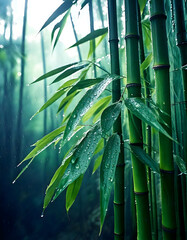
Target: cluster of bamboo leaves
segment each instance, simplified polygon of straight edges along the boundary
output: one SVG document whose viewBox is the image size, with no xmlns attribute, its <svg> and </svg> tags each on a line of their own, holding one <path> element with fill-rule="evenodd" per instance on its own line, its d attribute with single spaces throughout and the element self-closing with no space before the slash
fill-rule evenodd
<svg viewBox="0 0 187 240">
<path fill-rule="evenodd" d="M 68 212 L 74 202 L 80 189 L 85 173 L 92 161 L 94 161 L 93 173 L 100 168 L 100 211 L 101 219 L 100 230 L 102 228 L 107 211 L 111 192 L 114 184 L 115 172 L 120 152 L 120 147 L 123 141 L 118 134 L 112 132 L 113 125 L 120 114 L 126 108 L 132 114 L 157 131 L 173 141 L 176 146 L 180 145 L 176 136 L 173 137 L 167 130 L 167 124 L 161 114 L 164 116 L 167 114 L 160 110 L 153 100 L 136 98 L 128 98 L 126 92 L 126 86 L 121 90 L 121 97 L 119 101 L 112 103 L 111 88 L 112 82 L 125 78 L 125 76 L 110 74 L 109 70 L 101 65 L 96 59 L 89 60 L 98 45 L 107 38 L 108 28 L 104 27 L 91 32 L 68 48 L 78 47 L 82 44 L 89 42 L 90 46 L 89 52 L 87 60 L 83 60 L 65 65 L 48 72 L 37 79 L 32 83 L 36 83 L 50 77 L 55 77 L 51 84 L 59 83 L 60 85 L 52 97 L 47 100 L 34 116 L 41 112 L 58 100 L 60 100 L 57 112 L 63 114 L 62 124 L 58 128 L 43 137 L 34 144 L 34 148 L 24 159 L 20 164 L 29 161 L 20 173 L 15 180 L 25 171 L 35 158 L 39 154 L 52 144 L 58 145 L 63 153 L 63 158 L 61 164 L 54 174 L 46 190 L 43 207 L 43 212 L 52 200 L 53 202 L 66 188 L 66 208 Z M 58 42 L 66 22 L 71 13 L 71 9 L 75 4 L 80 4 L 82 10 L 90 1 L 65 0 L 47 20 L 41 29 L 42 30 L 58 18 L 62 18 L 54 27 L 51 34 L 54 49 Z M 144 73 L 152 63 L 152 53 L 150 49 L 151 44 L 150 29 L 150 25 L 148 15 L 144 14 L 142 22 L 143 33 L 145 37 L 144 43 L 147 47 L 148 52 L 147 56 L 140 66 L 141 77 L 144 78 Z M 128 145 L 127 148 L 144 164 L 154 173 L 160 174 L 159 164 L 145 150 L 139 146 L 133 145 Z M 185 162 L 178 156 L 176 156 L 176 162 L 180 170 L 181 174 L 186 174 L 186 169 Z M 139 1 L 139 5 L 141 14 L 147 10 L 146 1 Z M 101 74 L 97 77 L 91 77 L 93 68 Z M 75 99 L 77 99 L 77 103 L 73 111 L 68 111 L 73 107 L 71 103 Z M 94 42 L 94 49 L 92 44 Z M 68 150 L 66 146 L 69 146 Z"/>
</svg>

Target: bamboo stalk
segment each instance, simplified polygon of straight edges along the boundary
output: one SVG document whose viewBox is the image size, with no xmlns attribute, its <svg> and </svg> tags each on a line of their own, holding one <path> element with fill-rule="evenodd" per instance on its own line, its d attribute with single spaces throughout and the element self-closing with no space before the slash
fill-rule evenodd
<svg viewBox="0 0 187 240">
<path fill-rule="evenodd" d="M 139 42 L 138 27 L 138 22 L 137 15 L 138 17 L 137 6 L 137 0 L 125 0 L 125 5 L 126 33 L 125 40 L 126 38 L 127 72 L 127 81 L 128 97 L 130 98 L 134 97 L 141 98 L 141 83 L 140 78 L 139 59 L 138 46 Z M 141 163 L 135 155 L 131 154 L 131 157 L 133 169 L 133 174 L 134 188 L 136 203 L 137 225 L 137 240 L 146 240 L 151 239 L 151 231 L 149 211 L 148 190 L 147 183 L 146 170 L 145 165 Z M 143 147 L 143 142 L 141 121 L 129 112 L 129 126 L 130 140 L 130 144 L 139 146 Z"/>
<path fill-rule="evenodd" d="M 124 232 L 125 234 L 124 225 L 124 147 L 123 143 L 121 119 L 121 114 L 116 121 L 113 128 L 113 132 L 118 133 L 121 138 L 121 148 L 115 175 L 114 190 L 114 239 L 117 240 L 124 240 Z M 109 42 L 110 46 L 111 68 L 111 73 L 114 74 L 120 75 L 119 59 L 118 42 L 117 16 L 116 11 L 116 0 L 108 0 L 108 5 L 109 27 Z M 116 81 L 113 81 L 112 86 L 112 101 L 114 102 L 119 101 L 119 100 L 121 96 L 121 86 L 120 79 Z"/>
<path fill-rule="evenodd" d="M 168 51 L 166 29 L 166 18 L 163 0 L 152 0 L 150 3 L 151 14 L 151 18 L 150 18 L 152 30 L 153 52 L 154 66 L 156 86 L 156 97 L 159 108 L 163 111 L 169 115 L 167 116 L 162 116 L 169 127 L 168 131 L 170 135 L 172 135 L 171 124 L 171 117 L 170 100 L 170 89 L 169 66 Z M 162 216 L 162 220 L 163 240 L 176 239 L 176 226 L 175 207 L 174 184 L 174 177 L 173 154 L 172 141 L 166 137 L 159 133 L 159 156 L 160 160 L 161 182 L 161 194 Z"/>
</svg>

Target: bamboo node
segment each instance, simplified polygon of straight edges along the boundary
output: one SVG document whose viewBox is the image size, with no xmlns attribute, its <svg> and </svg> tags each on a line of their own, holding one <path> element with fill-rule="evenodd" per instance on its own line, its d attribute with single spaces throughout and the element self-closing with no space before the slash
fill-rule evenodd
<svg viewBox="0 0 187 240">
<path fill-rule="evenodd" d="M 107 41 L 110 43 L 111 42 L 119 42 L 119 39 L 117 38 L 111 38 Z"/>
<path fill-rule="evenodd" d="M 124 202 L 122 203 L 118 203 L 113 201 L 113 204 L 119 206 L 124 206 Z"/>
<path fill-rule="evenodd" d="M 147 195 L 148 193 L 148 191 L 142 192 L 138 192 L 134 191 L 134 194 L 137 195 Z"/>
<path fill-rule="evenodd" d="M 162 228 L 165 232 L 176 233 L 176 228 L 172 229 L 168 228 L 163 225 L 162 224 Z"/>
<path fill-rule="evenodd" d="M 141 88 L 141 84 L 139 83 L 130 83 L 126 85 L 126 88 L 135 87 Z"/>
<path fill-rule="evenodd" d="M 161 174 L 162 173 L 169 174 L 174 174 L 174 170 L 168 170 L 160 169 Z"/>
<path fill-rule="evenodd" d="M 114 231 L 114 235 L 119 236 L 124 236 L 124 235 L 123 231 L 122 233 L 115 233 Z"/>
<path fill-rule="evenodd" d="M 140 36 L 137 34 L 128 34 L 125 36 L 125 40 L 129 38 L 134 38 L 139 40 Z"/>
<path fill-rule="evenodd" d="M 161 19 L 159 18 L 167 19 L 167 17 L 164 13 L 156 14 L 158 13 L 155 14 L 150 17 L 150 21 L 154 20 L 158 18 Z"/>
<path fill-rule="evenodd" d="M 143 147 L 143 143 L 142 142 L 140 143 L 128 143 L 133 146 L 138 146 Z"/>
<path fill-rule="evenodd" d="M 153 66 L 154 71 L 155 70 L 164 69 L 169 69 L 170 67 L 170 65 L 166 64 L 159 64 L 161 65 L 157 65 Z"/>
</svg>

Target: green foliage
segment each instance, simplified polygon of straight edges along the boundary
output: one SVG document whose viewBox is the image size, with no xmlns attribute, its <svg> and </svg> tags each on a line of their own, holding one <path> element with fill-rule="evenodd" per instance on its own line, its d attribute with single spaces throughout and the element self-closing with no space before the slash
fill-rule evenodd
<svg viewBox="0 0 187 240">
<path fill-rule="evenodd" d="M 113 134 L 109 139 L 104 150 L 104 152 L 100 170 L 100 208 L 101 214 L 100 233 L 101 233 L 102 228 L 107 211 L 110 195 L 113 185 L 115 173 L 115 171 L 117 163 L 120 150 L 120 138 L 117 134 Z"/>
</svg>

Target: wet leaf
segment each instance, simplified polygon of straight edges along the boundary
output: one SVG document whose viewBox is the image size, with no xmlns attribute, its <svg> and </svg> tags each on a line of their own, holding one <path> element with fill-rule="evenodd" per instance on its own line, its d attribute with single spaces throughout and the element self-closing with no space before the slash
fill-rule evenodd
<svg viewBox="0 0 187 240">
<path fill-rule="evenodd" d="M 82 183 L 83 177 L 85 175 L 82 175 L 78 178 L 72 183 L 68 186 L 66 193 L 66 211 L 68 212 L 70 208 L 73 204 L 78 194 Z"/>
<path fill-rule="evenodd" d="M 68 156 L 68 157 L 64 159 L 61 165 L 56 171 L 51 180 L 49 185 L 46 190 L 45 199 L 44 197 L 43 211 L 44 211 L 50 202 L 56 190 L 56 189 L 58 186 L 67 167 L 70 162 L 72 155 L 72 154 Z"/>
<path fill-rule="evenodd" d="M 159 164 L 150 157 L 141 147 L 137 146 L 130 145 L 130 147 L 133 153 L 142 163 L 146 165 L 154 171 L 158 173 L 160 173 L 160 171 Z"/>
<path fill-rule="evenodd" d="M 170 139 L 173 140 L 172 138 L 162 126 L 158 121 L 157 118 L 152 110 L 144 104 L 142 100 L 138 98 L 128 98 L 125 100 L 125 104 L 130 111 L 137 117 L 160 132 Z"/>
<path fill-rule="evenodd" d="M 91 158 L 94 152 L 99 140 L 101 137 L 101 131 L 100 124 L 98 123 L 89 131 L 88 132 L 81 142 L 76 146 L 70 163 L 64 174 L 64 175 L 58 187 L 55 195 L 53 199 L 54 200 L 57 198 L 62 191 L 79 177 L 83 174 L 84 174 L 88 167 L 91 161 Z"/>
<path fill-rule="evenodd" d="M 97 84 L 91 89 L 89 89 L 79 102 L 72 113 L 67 123 L 64 135 L 64 142 L 71 135 L 73 131 L 80 121 L 83 115 L 90 109 L 94 102 L 101 94 L 105 89 L 113 80 L 117 79 L 117 76 L 107 76 L 103 81 Z"/>
<path fill-rule="evenodd" d="M 142 15 L 144 9 L 146 5 L 147 0 L 138 0 L 139 5 L 140 7 L 140 11 Z"/>
<path fill-rule="evenodd" d="M 109 139 L 106 145 L 103 156 L 102 162 L 100 168 L 100 207 L 101 215 L 100 230 L 100 234 L 101 232 L 104 221 L 107 211 L 109 201 L 111 192 L 113 186 L 115 174 L 116 166 L 117 164 L 120 151 L 120 138 L 117 134 L 113 134 Z"/>
<path fill-rule="evenodd" d="M 174 159 L 179 169 L 182 174 L 187 174 L 187 170 L 185 162 L 180 156 L 176 155 L 174 155 Z"/>
<path fill-rule="evenodd" d="M 104 110 L 101 116 L 101 127 L 104 134 L 108 134 L 107 133 L 112 127 L 114 123 L 118 117 L 121 111 L 122 102 L 121 104 L 121 102 L 118 102 L 114 103 L 108 107 Z"/>
</svg>

